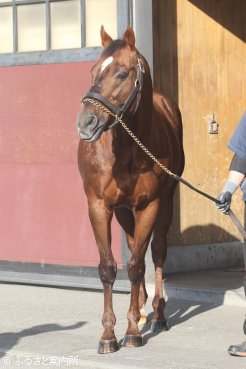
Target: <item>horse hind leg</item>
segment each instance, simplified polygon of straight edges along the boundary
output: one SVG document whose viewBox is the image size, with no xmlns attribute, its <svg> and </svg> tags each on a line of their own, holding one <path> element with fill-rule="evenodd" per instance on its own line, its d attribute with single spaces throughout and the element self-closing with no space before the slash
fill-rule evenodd
<svg viewBox="0 0 246 369">
<path fill-rule="evenodd" d="M 134 242 L 132 246 L 132 254 L 130 259 L 127 264 L 128 276 L 131 283 L 131 295 L 130 304 L 127 316 L 128 320 L 128 327 L 126 331 L 123 343 L 123 346 L 128 347 L 137 347 L 143 345 L 143 339 L 140 333 L 138 325 L 140 318 L 139 300 L 140 286 L 144 279 L 145 271 L 145 256 L 155 220 L 158 213 L 159 203 L 159 199 L 155 199 L 144 209 L 135 213 L 135 219 Z"/>
<path fill-rule="evenodd" d="M 140 318 L 138 322 L 138 325 L 144 325 L 148 322 L 148 318 L 145 310 L 145 306 L 148 298 L 148 296 L 145 283 L 145 279 L 144 274 L 140 282 L 139 293 L 138 303 L 140 314 Z M 128 247 L 132 253 L 134 240 L 130 235 L 126 233 L 126 238 Z"/>
<path fill-rule="evenodd" d="M 130 210 L 126 208 L 118 208 L 116 209 L 115 210 L 115 214 L 118 221 L 125 233 L 128 248 L 132 253 L 134 242 L 134 238 L 135 220 L 131 210 Z M 140 284 L 139 299 L 140 319 L 138 323 L 139 325 L 143 325 L 147 323 L 148 320 L 147 315 L 144 308 L 148 298 L 148 296 L 145 284 L 145 279 L 144 276 Z"/>
<path fill-rule="evenodd" d="M 139 298 L 140 320 L 139 318 L 138 326 L 139 325 L 144 325 L 148 323 L 148 318 L 147 314 L 145 310 L 145 305 L 147 301 L 148 297 L 148 296 L 145 283 L 145 279 L 143 276 L 143 278 L 140 285 Z"/>
<path fill-rule="evenodd" d="M 165 299 L 163 293 L 163 267 L 166 256 L 167 246 L 167 234 L 171 223 L 173 210 L 173 197 L 171 194 L 170 197 L 163 199 L 162 202 L 159 213 L 156 223 L 154 227 L 153 237 L 151 245 L 152 257 L 155 269 L 155 294 L 152 302 L 153 312 L 153 317 L 151 327 L 152 332 L 159 332 L 165 330 L 169 330 L 169 327 L 164 315 L 165 306 L 166 304 Z"/>
</svg>

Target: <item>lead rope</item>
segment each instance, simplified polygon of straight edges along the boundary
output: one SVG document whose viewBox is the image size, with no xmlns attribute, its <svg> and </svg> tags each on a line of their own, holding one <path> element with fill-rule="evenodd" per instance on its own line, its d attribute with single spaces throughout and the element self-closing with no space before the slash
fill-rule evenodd
<svg viewBox="0 0 246 369">
<path fill-rule="evenodd" d="M 155 157 L 141 142 L 134 134 L 125 123 L 122 119 L 122 116 L 119 116 L 111 111 L 98 101 L 90 98 L 85 98 L 81 100 L 83 104 L 87 102 L 99 108 L 104 112 L 115 118 L 116 121 L 120 123 L 125 130 L 133 139 L 144 152 L 163 170 L 170 176 L 174 178 L 177 181 L 182 183 L 189 188 L 194 191 L 198 193 L 212 201 L 220 205 L 220 201 L 214 197 L 198 189 L 182 178 L 176 174 L 172 172 Z M 226 213 L 229 215 L 232 221 L 245 240 L 246 238 L 246 232 L 245 230 L 231 209 Z"/>
</svg>

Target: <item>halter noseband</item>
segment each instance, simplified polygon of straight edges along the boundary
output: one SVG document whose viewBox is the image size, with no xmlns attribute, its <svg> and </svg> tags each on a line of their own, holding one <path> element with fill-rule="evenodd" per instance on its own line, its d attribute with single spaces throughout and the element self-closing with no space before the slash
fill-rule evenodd
<svg viewBox="0 0 246 369">
<path fill-rule="evenodd" d="M 143 75 L 145 71 L 144 68 L 143 63 L 138 53 L 138 60 L 136 70 L 136 78 L 134 87 L 130 94 L 127 98 L 124 103 L 120 105 L 116 105 L 112 104 L 109 100 L 100 94 L 96 92 L 90 91 L 86 93 L 81 102 L 83 104 L 87 102 L 91 103 L 91 100 L 95 100 L 98 101 L 113 113 L 116 117 L 123 117 L 134 100 L 137 99 L 135 110 L 130 114 L 134 115 L 138 108 L 141 96 L 141 91 L 143 84 Z M 111 128 L 118 123 L 116 118 L 115 121 L 107 128 Z"/>
</svg>

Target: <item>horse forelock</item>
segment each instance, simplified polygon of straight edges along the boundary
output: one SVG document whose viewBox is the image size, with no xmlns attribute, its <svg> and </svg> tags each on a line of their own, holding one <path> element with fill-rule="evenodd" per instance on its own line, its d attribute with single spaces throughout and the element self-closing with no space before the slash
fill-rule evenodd
<svg viewBox="0 0 246 369">
<path fill-rule="evenodd" d="M 113 54 L 118 50 L 122 49 L 122 48 L 126 47 L 127 44 L 126 43 L 124 40 L 118 39 L 119 40 L 115 40 L 104 50 L 102 55 L 107 57 L 112 55 Z"/>
</svg>

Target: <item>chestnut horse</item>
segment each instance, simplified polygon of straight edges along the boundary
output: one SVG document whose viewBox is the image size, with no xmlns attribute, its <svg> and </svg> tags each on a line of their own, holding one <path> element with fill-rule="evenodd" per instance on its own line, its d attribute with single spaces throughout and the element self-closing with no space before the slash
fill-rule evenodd
<svg viewBox="0 0 246 369">
<path fill-rule="evenodd" d="M 89 215 L 100 256 L 99 274 L 104 290 L 104 309 L 102 320 L 104 330 L 99 343 L 98 353 L 114 352 L 119 348 L 114 331 L 116 320 L 112 303 L 112 290 L 117 271 L 117 266 L 111 248 L 111 220 L 114 213 L 125 233 L 128 246 L 131 252 L 131 257 L 127 264 L 128 275 L 131 283 L 131 296 L 128 314 L 128 326 L 123 342 L 123 346 L 141 346 L 143 342 L 138 326 L 142 311 L 147 299 L 144 277 L 145 273 L 145 254 L 153 231 L 151 247 L 155 271 L 155 295 L 152 302 L 153 310 L 152 331 L 168 330 L 164 314 L 165 301 L 163 295 L 163 268 L 167 246 L 166 237 L 171 222 L 173 209 L 173 196 L 177 182 L 159 167 L 136 143 L 118 122 L 116 116 L 120 116 L 135 135 L 161 163 L 180 176 L 184 167 L 184 156 L 182 142 L 182 124 L 180 110 L 170 98 L 153 90 L 149 67 L 145 59 L 135 47 L 135 36 L 131 27 L 127 28 L 122 39 L 113 41 L 101 26 L 101 41 L 104 49 L 98 61 L 92 69 L 92 86 L 83 99 L 81 109 L 77 119 L 77 127 L 80 138 L 78 153 L 78 163 L 88 201 Z"/>
</svg>

